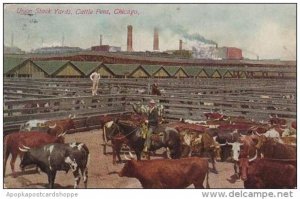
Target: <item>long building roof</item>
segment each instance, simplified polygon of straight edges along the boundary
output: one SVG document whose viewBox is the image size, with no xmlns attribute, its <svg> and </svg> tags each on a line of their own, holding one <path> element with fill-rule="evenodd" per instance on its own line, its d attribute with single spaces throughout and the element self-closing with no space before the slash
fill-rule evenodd
<svg viewBox="0 0 300 199">
<path fill-rule="evenodd" d="M 145 56 L 133 55 L 127 53 L 117 52 L 111 53 L 113 52 L 105 52 L 84 51 L 80 52 L 70 53 L 56 55 L 38 54 L 27 54 L 23 56 L 28 56 L 34 59 L 65 59 L 76 60 L 76 57 L 79 56 L 86 57 L 88 60 L 85 61 L 98 60 L 102 57 L 112 58 L 117 61 L 122 60 L 130 61 L 130 63 L 135 62 L 139 64 L 151 64 L 172 65 L 213 65 L 226 66 L 230 65 L 235 66 L 243 65 L 254 66 L 260 65 L 283 66 L 296 66 L 296 61 L 267 60 L 221 60 L 199 59 L 190 59 L 178 58 L 156 57 L 152 57 L 154 56 L 149 57 Z"/>
</svg>

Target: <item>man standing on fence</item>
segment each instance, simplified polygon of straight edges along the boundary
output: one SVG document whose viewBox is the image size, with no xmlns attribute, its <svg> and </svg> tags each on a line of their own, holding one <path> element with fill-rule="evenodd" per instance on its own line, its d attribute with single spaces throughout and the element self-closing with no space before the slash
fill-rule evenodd
<svg viewBox="0 0 300 199">
<path fill-rule="evenodd" d="M 95 71 L 90 75 L 90 79 L 91 79 L 93 83 L 92 88 L 92 96 L 98 95 L 97 94 L 98 86 L 100 78 L 100 73 L 98 73 Z"/>
</svg>

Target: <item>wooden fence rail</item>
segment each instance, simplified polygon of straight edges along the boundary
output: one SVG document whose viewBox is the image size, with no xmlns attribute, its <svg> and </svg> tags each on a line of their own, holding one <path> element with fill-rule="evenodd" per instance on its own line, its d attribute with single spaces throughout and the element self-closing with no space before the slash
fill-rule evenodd
<svg viewBox="0 0 300 199">
<path fill-rule="evenodd" d="M 296 118 L 296 83 L 292 80 L 242 80 L 237 81 L 233 80 L 223 80 L 176 79 L 172 80 L 160 79 L 101 79 L 99 91 L 100 95 L 94 97 L 90 96 L 90 88 L 91 84 L 90 80 L 84 79 L 46 79 L 41 80 L 37 79 L 5 79 L 3 88 L 4 90 L 4 131 L 9 131 L 18 129 L 21 124 L 30 119 L 52 119 L 66 117 L 70 114 L 75 114 L 80 118 L 88 118 L 94 122 L 94 126 L 99 125 L 96 121 L 99 115 L 103 114 L 124 113 L 132 110 L 129 102 L 143 102 L 145 105 L 152 97 L 165 106 L 165 117 L 171 119 L 187 118 L 191 119 L 204 120 L 203 112 L 218 111 L 230 115 L 240 115 L 257 120 L 267 120 L 270 114 L 276 114 L 281 117 L 291 120 Z M 147 88 L 148 84 L 158 82 L 160 87 L 165 89 L 165 93 L 161 96 L 153 96 L 146 93 L 142 94 L 137 93 L 137 89 Z M 123 93 L 114 94 L 112 91 L 117 86 Z M 78 128 L 83 128 L 84 123 L 82 119 Z"/>
</svg>

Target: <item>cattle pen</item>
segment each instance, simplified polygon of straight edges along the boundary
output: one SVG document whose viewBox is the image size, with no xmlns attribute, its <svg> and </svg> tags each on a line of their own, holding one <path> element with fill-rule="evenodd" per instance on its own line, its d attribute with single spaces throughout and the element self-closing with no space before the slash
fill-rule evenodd
<svg viewBox="0 0 300 199">
<path fill-rule="evenodd" d="M 4 100 L 3 120 L 4 136 L 19 129 L 26 121 L 35 119 L 56 120 L 66 118 L 71 114 L 77 116 L 73 119 L 75 127 L 67 131 L 66 142 L 84 142 L 90 149 L 93 161 L 90 167 L 90 179 L 88 183 L 88 188 L 142 188 L 136 179 L 121 178 L 116 175 L 111 175 L 122 169 L 122 164 L 112 165 L 110 148 L 106 151 L 102 137 L 103 118 L 107 116 L 114 118 L 124 114 L 133 112 L 132 103 L 147 104 L 150 99 L 154 99 L 164 106 L 164 118 L 168 121 L 179 121 L 180 118 L 205 121 L 204 112 L 217 112 L 232 116 L 243 116 L 248 119 L 259 122 L 269 120 L 269 115 L 276 115 L 292 123 L 296 118 L 296 79 L 219 79 L 209 78 L 205 79 L 191 78 L 158 79 L 154 78 L 101 78 L 97 96 L 92 96 L 90 79 L 76 78 L 57 78 L 39 79 L 17 78 L 5 78 L 3 86 Z M 217 167 L 220 174 L 210 173 L 210 188 L 243 188 L 243 182 L 234 178 L 232 162 L 218 162 Z M 4 180 L 5 184 L 8 188 L 42 188 L 47 185 L 38 182 L 45 181 L 44 176 L 28 171 L 23 175 L 14 178 L 8 173 Z M 71 173 L 67 179 L 64 174 L 59 174 L 55 188 L 71 188 Z M 159 96 L 149 94 L 148 86 L 156 83 L 163 94 Z"/>
<path fill-rule="evenodd" d="M 21 124 L 31 119 L 52 119 L 66 117 L 70 114 L 76 114 L 76 129 L 73 131 L 79 131 L 96 128 L 100 128 L 99 115 L 120 114 L 133 111 L 130 102 L 140 102 L 146 104 L 149 99 L 153 98 L 165 107 L 164 118 L 172 120 L 177 120 L 180 118 L 200 120 L 204 118 L 203 112 L 221 112 L 227 115 L 238 116 L 244 116 L 255 121 L 268 120 L 270 114 L 293 121 L 296 117 L 296 80 L 292 79 L 282 79 L 278 80 L 270 79 L 197 79 L 193 78 L 189 79 L 144 79 L 109 78 L 100 80 L 100 85 L 97 96 L 91 96 L 91 84 L 89 80 L 79 78 L 75 79 L 51 78 L 47 79 L 5 78 L 3 87 L 4 97 L 4 131 L 5 133 L 19 129 Z M 156 96 L 150 95 L 147 91 L 147 86 L 153 83 L 157 83 L 163 92 L 162 96 Z"/>
</svg>

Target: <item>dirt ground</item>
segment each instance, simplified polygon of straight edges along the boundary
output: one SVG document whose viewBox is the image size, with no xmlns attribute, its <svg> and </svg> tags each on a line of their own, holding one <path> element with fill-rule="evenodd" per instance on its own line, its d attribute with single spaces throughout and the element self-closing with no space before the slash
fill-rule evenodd
<svg viewBox="0 0 300 199">
<path fill-rule="evenodd" d="M 120 177 L 115 173 L 121 170 L 124 164 L 125 163 L 114 165 L 112 163 L 112 154 L 103 155 L 102 138 L 102 133 L 99 129 L 90 131 L 66 135 L 66 142 L 82 142 L 86 144 L 90 151 L 89 177 L 88 182 L 88 188 L 142 188 L 138 180 L 134 178 Z M 44 173 L 37 173 L 34 169 L 28 170 L 22 174 L 20 171 L 19 166 L 20 160 L 18 159 L 15 166 L 18 174 L 17 178 L 12 177 L 9 163 L 10 158 L 7 163 L 7 168 L 6 175 L 4 179 L 5 186 L 8 188 L 46 188 L 47 184 L 47 175 Z M 243 188 L 243 182 L 240 180 L 236 180 L 230 176 L 234 174 L 233 168 L 233 164 L 228 162 L 217 162 L 217 168 L 220 174 L 210 173 L 209 176 L 209 183 L 211 188 Z M 61 171 L 57 173 L 55 184 L 55 188 L 73 188 L 74 184 L 74 179 L 72 172 L 66 173 Z M 83 188 L 83 183 L 81 180 L 79 188 Z M 109 147 L 108 152 L 112 151 Z M 193 188 L 192 184 L 189 188 Z"/>
</svg>

